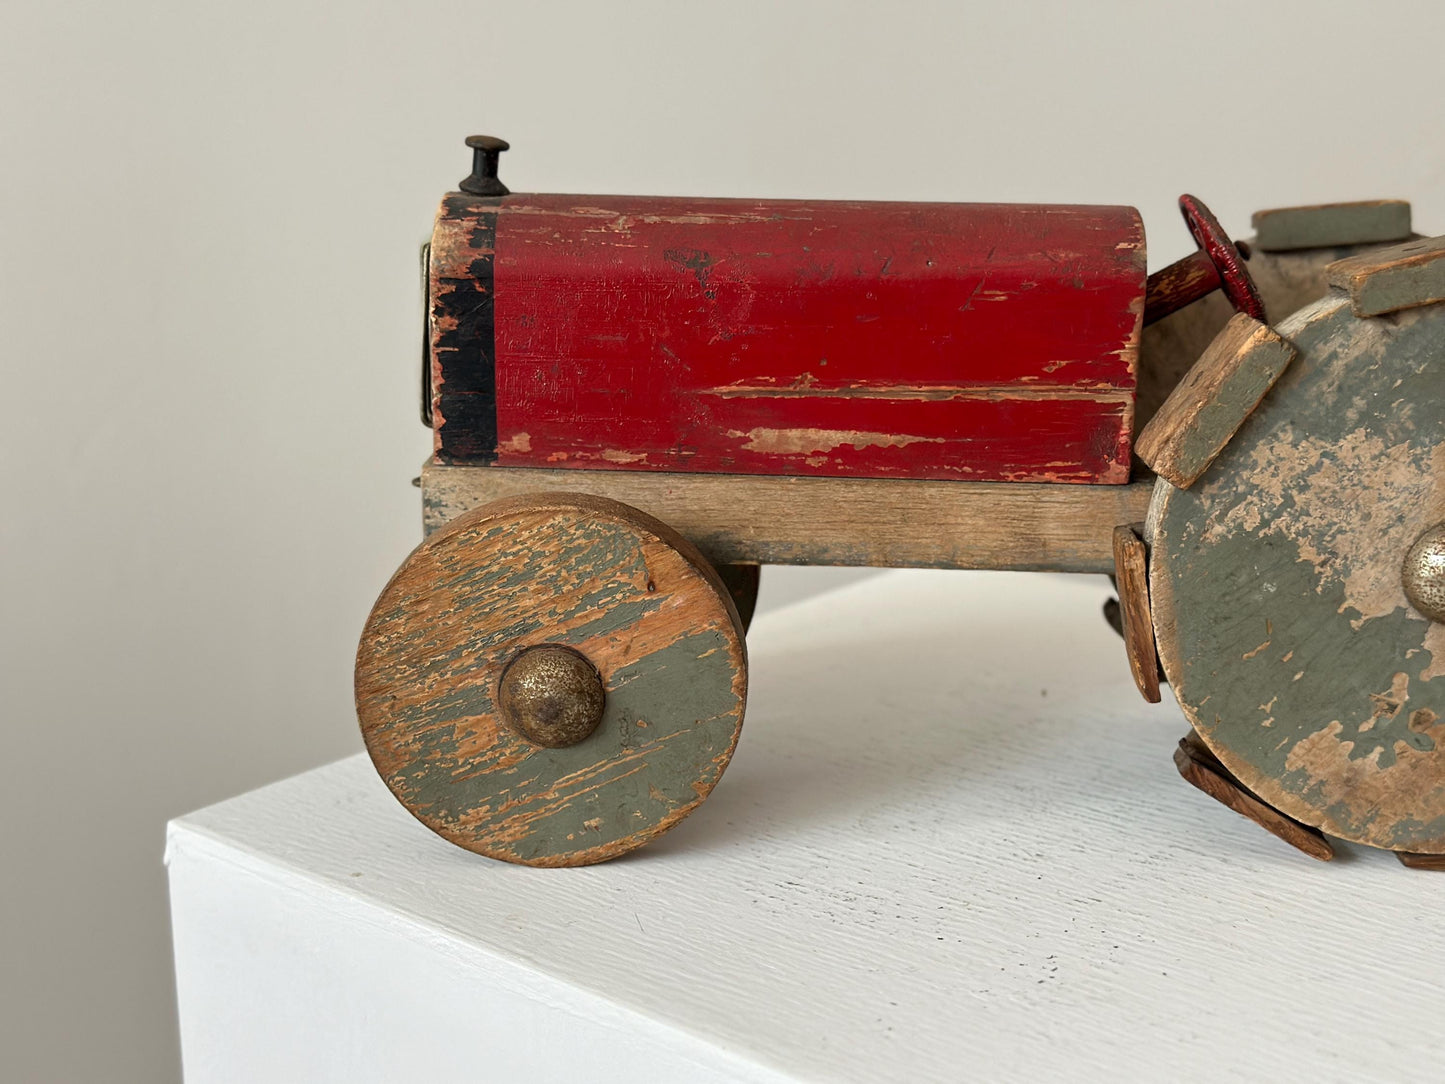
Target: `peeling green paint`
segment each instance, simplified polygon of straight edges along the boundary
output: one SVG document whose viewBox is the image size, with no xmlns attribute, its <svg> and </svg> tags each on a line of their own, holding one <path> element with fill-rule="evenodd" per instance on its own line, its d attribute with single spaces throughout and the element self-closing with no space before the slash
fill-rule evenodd
<svg viewBox="0 0 1445 1084">
<path fill-rule="evenodd" d="M 1161 654 L 1180 705 L 1222 762 L 1260 797 L 1290 816 L 1345 838 L 1393 849 L 1427 852 L 1445 851 L 1445 704 L 1445 631 L 1409 607 L 1399 580 L 1400 561 L 1422 528 L 1445 517 L 1445 305 L 1379 320 L 1358 320 L 1338 296 L 1310 307 L 1279 329 L 1301 353 L 1203 478 L 1188 492 L 1160 484 L 1151 514 L 1151 582 Z"/>
<path fill-rule="evenodd" d="M 674 822 L 700 802 L 723 772 L 735 743 L 743 711 L 742 645 L 724 601 L 694 564 L 647 533 L 588 509 L 487 519 L 485 513 L 466 517 L 430 539 L 409 560 L 406 586 L 388 585 L 372 616 L 358 662 L 358 708 L 369 748 L 389 786 L 416 816 L 457 843 L 498 856 L 542 865 L 611 846 Z M 602 720 L 592 734 L 571 747 L 536 747 L 508 728 L 494 700 L 504 665 L 522 649 L 543 643 L 563 644 L 612 661 L 602 675 L 606 691 Z"/>
</svg>

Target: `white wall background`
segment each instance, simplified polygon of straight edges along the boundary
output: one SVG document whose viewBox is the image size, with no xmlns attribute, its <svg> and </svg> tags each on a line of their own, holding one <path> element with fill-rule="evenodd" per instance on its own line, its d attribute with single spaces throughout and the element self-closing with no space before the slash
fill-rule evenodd
<svg viewBox="0 0 1445 1084">
<path fill-rule="evenodd" d="M 425 3 L 145 0 L 118 3 L 3 0 L 0 16 L 0 729 L 5 755 L 0 798 L 0 1052 L 7 1080 L 158 1081 L 177 1075 L 161 845 L 165 818 L 358 749 L 349 699 L 353 643 L 375 593 L 418 536 L 417 492 L 408 485 L 429 445 L 415 418 L 419 319 L 415 256 L 440 193 L 468 171 L 462 137 L 479 130 L 511 139 L 502 174 L 515 190 L 1134 203 L 1145 213 L 1155 268 L 1190 249 L 1173 200 L 1192 190 L 1242 234 L 1255 207 L 1382 196 L 1413 198 L 1419 225 L 1445 230 L 1445 102 L 1438 61 L 1445 6 L 1437 3 L 863 3 Z"/>
</svg>

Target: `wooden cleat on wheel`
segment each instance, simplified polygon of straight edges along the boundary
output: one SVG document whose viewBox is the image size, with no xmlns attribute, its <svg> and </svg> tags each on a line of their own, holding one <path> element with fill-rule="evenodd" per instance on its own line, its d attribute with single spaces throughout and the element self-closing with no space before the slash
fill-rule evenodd
<svg viewBox="0 0 1445 1084">
<path fill-rule="evenodd" d="M 1118 605 L 1119 631 L 1124 640 L 1132 675 L 1141 694 L 1148 703 L 1160 703 L 1160 674 L 1148 597 L 1147 551 L 1136 529 L 1122 524 L 1114 530 L 1115 577 L 1119 598 Z"/>
<path fill-rule="evenodd" d="M 1181 381 L 1139 435 L 1135 450 L 1140 459 L 1158 474 L 1180 489 L 1187 489 L 1201 476 L 1275 383 L 1295 354 L 1292 346 L 1265 324 L 1242 313 L 1236 314 Z"/>
<path fill-rule="evenodd" d="M 1445 855 L 1439 854 L 1426 854 L 1407 852 L 1395 852 L 1398 859 L 1407 868 L 1431 871 L 1445 872 Z"/>
<path fill-rule="evenodd" d="M 1411 205 L 1407 200 L 1373 200 L 1271 209 L 1255 212 L 1251 223 L 1256 232 L 1255 247 L 1266 252 L 1291 251 L 1404 240 L 1411 235 Z"/>
<path fill-rule="evenodd" d="M 1309 856 L 1321 861 L 1329 861 L 1335 856 L 1332 846 L 1319 831 L 1292 819 L 1262 801 L 1242 786 L 1192 731 L 1179 742 L 1173 759 L 1182 777 L 1194 786 L 1227 807 L 1259 825 L 1272 834 Z"/>
<path fill-rule="evenodd" d="M 1385 314 L 1445 300 L 1445 236 L 1415 239 L 1393 247 L 1337 261 L 1327 267 L 1327 277 L 1331 286 L 1348 292 L 1355 315 L 1363 317 Z"/>
</svg>

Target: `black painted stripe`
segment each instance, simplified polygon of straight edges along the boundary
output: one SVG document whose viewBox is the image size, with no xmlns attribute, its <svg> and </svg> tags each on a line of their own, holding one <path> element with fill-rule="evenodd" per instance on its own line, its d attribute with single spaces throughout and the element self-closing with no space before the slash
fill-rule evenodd
<svg viewBox="0 0 1445 1084">
<path fill-rule="evenodd" d="M 432 302 L 433 327 L 454 320 L 454 328 L 437 336 L 432 350 L 441 372 L 436 405 L 438 456 L 444 459 L 491 463 L 497 458 L 497 422 L 494 300 L 495 296 L 494 269 L 498 199 L 484 199 L 453 192 L 444 199 L 445 214 L 475 221 L 467 244 L 472 254 L 464 277 L 439 281 Z"/>
</svg>

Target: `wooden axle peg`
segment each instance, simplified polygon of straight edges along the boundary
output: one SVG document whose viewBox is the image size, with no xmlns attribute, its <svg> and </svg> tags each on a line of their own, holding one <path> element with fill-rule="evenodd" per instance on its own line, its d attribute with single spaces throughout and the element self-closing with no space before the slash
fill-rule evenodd
<svg viewBox="0 0 1445 1084">
<path fill-rule="evenodd" d="M 1263 302 L 1246 266 L 1244 253 L 1230 238 L 1211 211 L 1196 197 L 1186 194 L 1180 197 L 1179 205 L 1186 222 L 1199 247 L 1196 253 L 1148 276 L 1143 324 L 1149 325 L 1219 289 L 1223 290 L 1234 308 L 1262 322 L 1266 320 Z"/>
<path fill-rule="evenodd" d="M 1177 488 L 1187 489 L 1203 474 L 1285 370 L 1296 350 L 1272 329 L 1247 314 L 1235 314 L 1137 437 L 1135 452 L 1143 462 Z"/>
<path fill-rule="evenodd" d="M 1341 260 L 1329 265 L 1325 271 L 1330 285 L 1348 292 L 1354 314 L 1363 318 L 1445 301 L 1445 236 L 1412 240 L 1400 245 Z"/>
<path fill-rule="evenodd" d="M 1146 702 L 1157 703 L 1161 700 L 1158 661 L 1148 596 L 1147 554 L 1145 546 L 1134 526 L 1122 525 L 1115 528 L 1113 535 L 1116 585 L 1119 593 L 1121 628 L 1130 667 L 1136 685 Z"/>
</svg>

